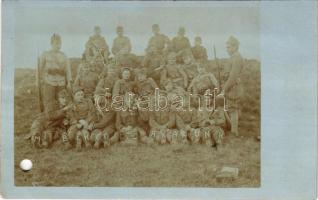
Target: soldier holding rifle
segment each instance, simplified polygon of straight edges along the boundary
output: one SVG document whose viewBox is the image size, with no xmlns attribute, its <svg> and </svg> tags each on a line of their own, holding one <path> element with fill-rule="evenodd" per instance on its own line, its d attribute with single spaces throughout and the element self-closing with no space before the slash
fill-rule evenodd
<svg viewBox="0 0 318 200">
<path fill-rule="evenodd" d="M 58 92 L 66 87 L 71 93 L 71 87 L 72 77 L 69 63 L 68 59 L 64 53 L 60 51 L 61 47 L 61 37 L 57 34 L 54 33 L 51 38 L 51 46 L 52 46 L 51 50 L 45 51 L 42 55 L 39 60 L 38 66 L 37 81 L 37 85 L 39 89 L 40 105 L 44 106 L 40 106 L 41 112 L 43 111 L 48 112 L 56 110 L 58 107 Z"/>
</svg>

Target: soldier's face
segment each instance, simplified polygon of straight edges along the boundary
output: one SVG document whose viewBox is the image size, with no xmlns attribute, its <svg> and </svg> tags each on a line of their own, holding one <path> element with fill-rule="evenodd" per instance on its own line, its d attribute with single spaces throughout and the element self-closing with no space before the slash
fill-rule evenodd
<svg viewBox="0 0 318 200">
<path fill-rule="evenodd" d="M 236 47 L 230 44 L 227 44 L 226 46 L 227 52 L 229 55 L 233 55 L 234 52 L 235 54 L 236 48 Z"/>
<path fill-rule="evenodd" d="M 67 105 L 67 101 L 66 97 L 62 96 L 61 95 L 58 99 L 60 105 L 62 106 L 66 106 Z"/>
<path fill-rule="evenodd" d="M 138 80 L 142 82 L 142 81 L 146 80 L 146 75 L 144 74 L 139 74 L 138 76 Z"/>
<path fill-rule="evenodd" d="M 119 36 L 123 36 L 123 31 L 122 30 L 118 30 L 117 33 Z"/>
<path fill-rule="evenodd" d="M 174 57 L 172 57 L 168 59 L 168 64 L 175 64 L 176 62 L 176 58 Z"/>
<path fill-rule="evenodd" d="M 152 31 L 154 34 L 158 34 L 160 30 L 158 29 L 160 28 L 153 28 Z"/>
<path fill-rule="evenodd" d="M 122 76 L 124 80 L 128 80 L 130 77 L 130 71 L 126 70 L 124 72 L 123 70 Z"/>
<path fill-rule="evenodd" d="M 74 101 L 79 102 L 83 101 L 84 97 L 84 92 L 83 91 L 79 91 L 75 93 L 74 97 Z"/>
<path fill-rule="evenodd" d="M 52 44 L 52 48 L 55 50 L 60 50 L 61 48 L 61 41 L 57 40 L 53 40 L 51 46 Z"/>
</svg>

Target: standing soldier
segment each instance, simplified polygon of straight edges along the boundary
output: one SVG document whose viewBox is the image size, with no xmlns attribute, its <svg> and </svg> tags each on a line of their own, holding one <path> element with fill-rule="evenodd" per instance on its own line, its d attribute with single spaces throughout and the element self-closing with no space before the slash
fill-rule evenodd
<svg viewBox="0 0 318 200">
<path fill-rule="evenodd" d="M 37 76 L 38 82 L 42 84 L 37 87 L 42 87 L 43 91 L 43 102 L 39 102 L 44 104 L 44 111 L 49 112 L 58 109 L 58 92 L 65 88 L 67 85 L 67 89 L 71 92 L 71 86 L 72 78 L 71 71 L 68 59 L 64 53 L 60 51 L 61 47 L 61 37 L 57 34 L 53 34 L 51 38 L 51 42 L 52 50 L 44 52 L 40 59 L 39 68 L 39 72 Z"/>
<path fill-rule="evenodd" d="M 116 58 L 119 55 L 129 54 L 131 50 L 131 46 L 130 39 L 127 37 L 122 34 L 124 34 L 124 30 L 122 26 L 118 26 L 116 30 L 117 30 L 117 37 L 114 39 L 112 48 L 112 52 Z"/>
<path fill-rule="evenodd" d="M 185 29 L 184 27 L 180 27 L 178 31 L 178 35 L 172 39 L 172 42 L 171 47 L 172 51 L 176 53 L 177 55 L 177 60 L 179 64 L 181 61 L 181 55 L 183 51 L 183 50 L 187 49 L 191 49 L 191 46 L 189 40 L 185 35 Z"/>
<path fill-rule="evenodd" d="M 160 29 L 158 24 L 153 24 L 152 27 L 152 31 L 154 34 L 150 39 L 148 43 L 148 45 L 147 49 L 151 47 L 154 47 L 156 52 L 157 52 L 162 55 L 168 50 L 170 43 L 169 38 L 165 35 L 160 33 Z"/>
<path fill-rule="evenodd" d="M 99 26 L 95 26 L 94 29 L 94 35 L 90 36 L 88 42 L 87 40 L 86 46 L 92 48 L 93 56 L 92 60 L 93 59 L 96 59 L 102 57 L 101 59 L 104 59 L 104 63 L 108 61 L 109 54 L 110 54 L 108 45 L 107 44 L 104 37 L 102 36 L 101 35 L 101 30 Z M 89 51 L 89 48 L 85 50 Z M 88 54 L 88 57 L 92 56 Z M 84 53 L 88 53 L 90 52 L 86 52 Z"/>
<path fill-rule="evenodd" d="M 207 56 L 208 58 L 206 48 L 202 46 L 202 41 L 201 37 L 197 36 L 196 38 L 195 36 L 195 42 L 193 47 L 191 48 L 192 52 L 193 55 L 195 60 L 202 63 L 207 61 Z"/>
<path fill-rule="evenodd" d="M 239 50 L 239 42 L 235 37 L 231 36 L 228 40 L 226 44 L 227 51 L 230 57 L 229 62 L 229 67 L 230 68 L 226 69 L 225 76 L 225 83 L 221 93 L 225 95 L 229 112 L 231 124 L 231 132 L 238 136 L 238 121 L 239 99 L 242 94 L 243 90 L 243 89 L 240 83 L 240 74 L 243 68 L 244 62 L 244 61 L 241 55 L 238 50 Z"/>
<path fill-rule="evenodd" d="M 126 67 L 135 67 L 139 64 L 138 61 L 138 57 L 134 54 L 131 53 L 131 43 L 129 38 L 123 35 L 124 32 L 123 27 L 119 26 L 117 28 L 117 34 L 118 36 L 114 39 L 112 48 L 112 52 L 114 55 L 114 57 L 119 67 L 123 68 Z"/>
</svg>

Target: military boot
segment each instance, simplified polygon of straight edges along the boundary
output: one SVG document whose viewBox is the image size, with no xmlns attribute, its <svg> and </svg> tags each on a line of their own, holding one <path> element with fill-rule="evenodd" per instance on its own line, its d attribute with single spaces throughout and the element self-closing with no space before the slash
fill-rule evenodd
<svg viewBox="0 0 318 200">
<path fill-rule="evenodd" d="M 82 145 L 82 138 L 80 134 L 78 134 L 76 138 L 76 149 L 77 151 L 81 151 Z"/>
<path fill-rule="evenodd" d="M 103 142 L 104 148 L 108 148 L 110 145 L 111 144 L 110 139 L 108 133 L 104 133 L 103 136 Z"/>
</svg>

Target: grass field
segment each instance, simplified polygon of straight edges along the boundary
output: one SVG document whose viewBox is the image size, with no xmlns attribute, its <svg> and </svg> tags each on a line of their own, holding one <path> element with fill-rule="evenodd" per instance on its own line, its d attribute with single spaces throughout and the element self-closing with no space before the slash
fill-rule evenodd
<svg viewBox="0 0 318 200">
<path fill-rule="evenodd" d="M 15 118 L 15 134 L 14 138 L 15 160 L 15 185 L 20 186 L 125 186 L 148 187 L 165 187 L 169 186 L 182 187 L 260 187 L 260 142 L 254 138 L 260 134 L 260 63 L 252 59 L 245 68 L 242 74 L 242 79 L 245 91 L 242 101 L 240 124 L 240 131 L 241 137 L 227 136 L 221 149 L 216 150 L 208 146 L 202 145 L 159 145 L 125 146 L 117 144 L 108 149 L 76 151 L 75 150 L 63 151 L 61 141 L 56 142 L 51 149 L 33 149 L 28 141 L 23 138 L 28 134 L 32 120 L 39 111 L 36 93 L 34 70 L 30 69 L 16 69 L 15 76 Z M 237 179 L 219 180 L 215 176 L 223 166 L 239 167 L 239 175 Z M 20 161 L 27 158 L 33 161 L 33 169 L 28 172 L 21 171 L 19 167 Z"/>
</svg>

